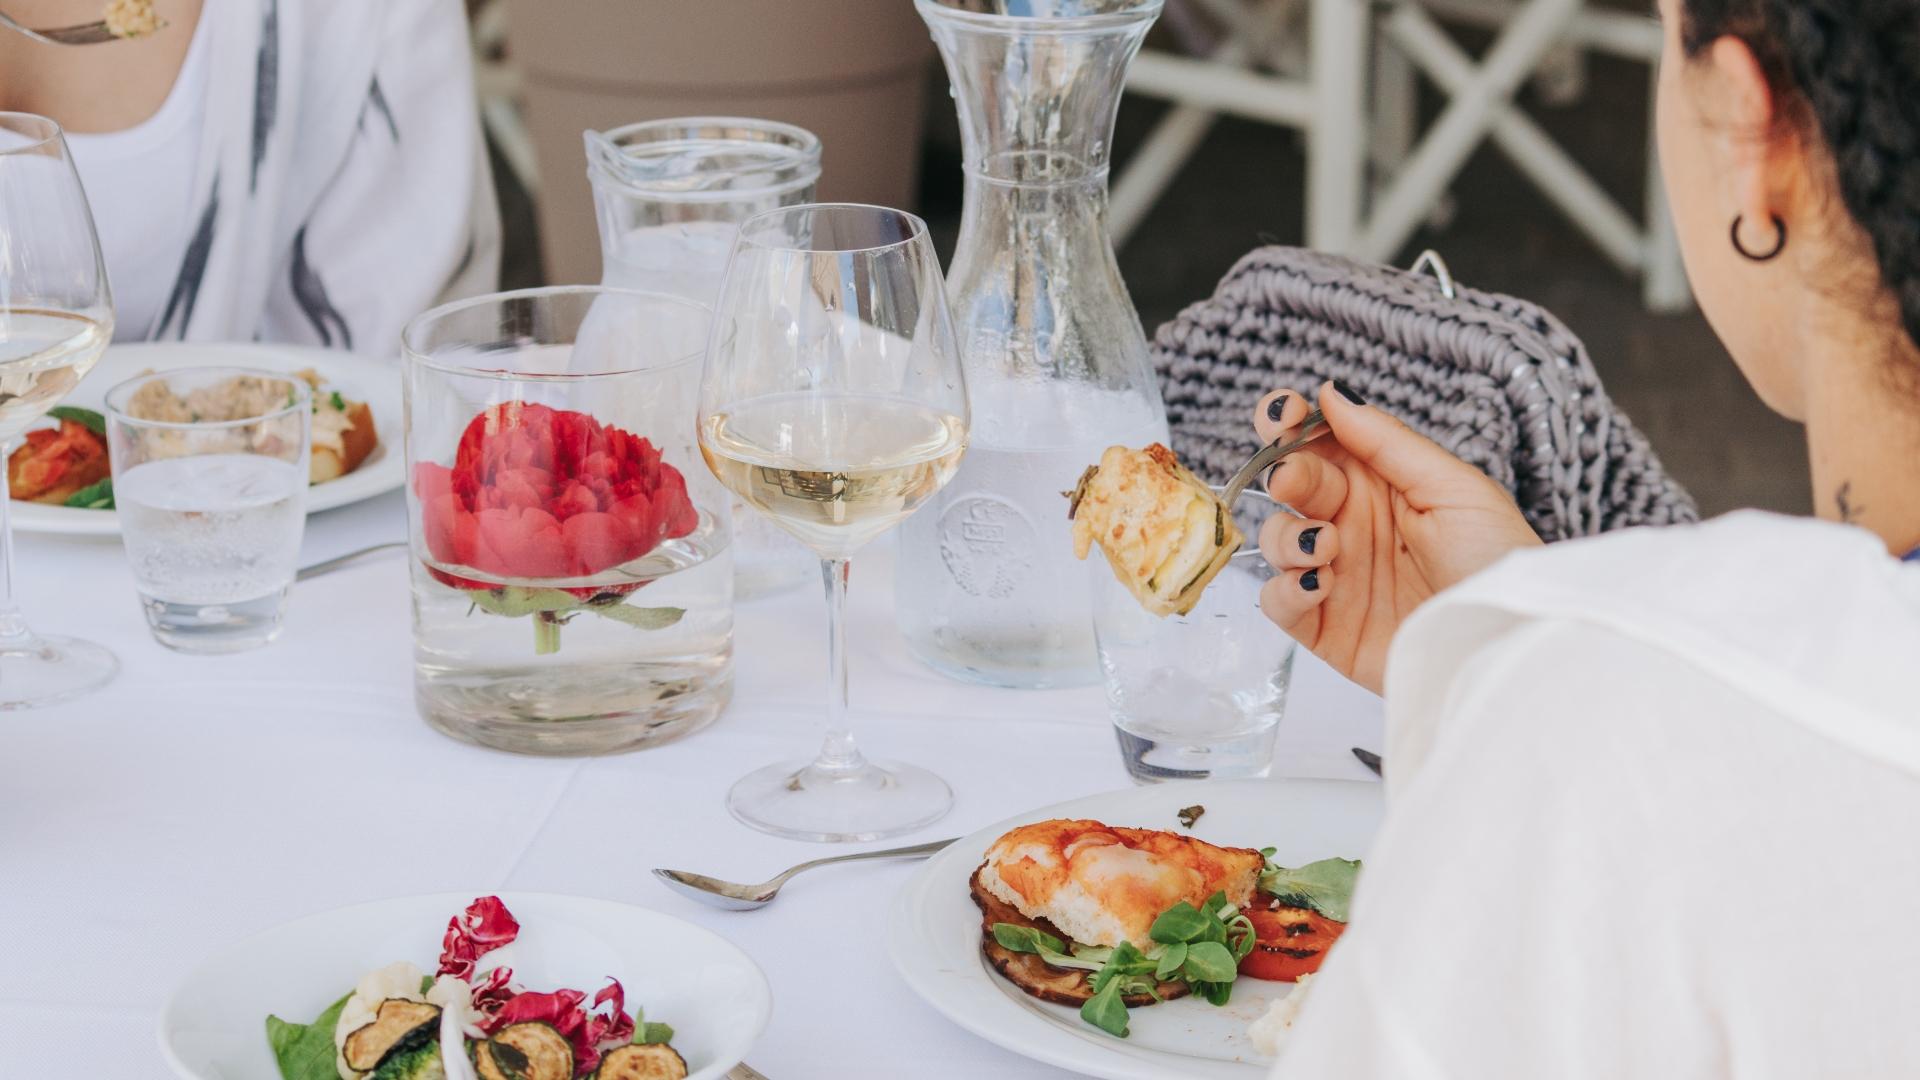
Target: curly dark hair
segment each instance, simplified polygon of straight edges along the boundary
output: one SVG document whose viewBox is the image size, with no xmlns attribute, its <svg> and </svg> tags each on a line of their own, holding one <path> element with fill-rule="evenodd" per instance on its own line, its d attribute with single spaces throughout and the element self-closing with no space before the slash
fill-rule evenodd
<svg viewBox="0 0 1920 1080">
<path fill-rule="evenodd" d="M 1777 92 L 1807 124 L 1815 127 L 1832 157 L 1840 199 L 1871 242 L 1882 282 L 1912 342 L 1920 347 L 1920 0 L 1683 0 L 1682 42 L 1695 55 L 1721 36 L 1732 35 L 1747 43 Z"/>
</svg>

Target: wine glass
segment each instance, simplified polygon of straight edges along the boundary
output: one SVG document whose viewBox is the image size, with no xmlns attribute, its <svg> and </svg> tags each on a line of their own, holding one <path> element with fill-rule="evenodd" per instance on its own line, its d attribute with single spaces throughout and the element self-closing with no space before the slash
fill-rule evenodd
<svg viewBox="0 0 1920 1080">
<path fill-rule="evenodd" d="M 109 286 L 90 210 L 59 126 L 50 119 L 26 113 L 0 112 L 0 445 L 13 440 L 69 392 L 95 364 L 112 336 L 114 322 Z M 13 598 L 10 505 L 6 468 L 0 468 L 0 709 L 24 708 L 77 696 L 107 684 L 119 669 L 114 654 L 97 644 L 68 638 L 35 635 L 20 614 Z"/>
<path fill-rule="evenodd" d="M 722 483 L 820 556 L 827 595 L 829 682 L 826 739 L 813 762 L 771 765 L 744 776 L 729 792 L 728 807 L 738 819 L 765 832 L 815 841 L 866 841 L 910 832 L 940 818 L 951 807 L 952 792 L 940 778 L 915 766 L 867 761 L 848 730 L 844 610 L 850 555 L 898 524 L 952 479 L 967 442 L 968 398 L 940 269 L 923 220 L 900 211 L 865 205 L 823 204 L 772 209 L 744 221 L 721 289 L 703 375 L 699 424 L 701 452 Z"/>
</svg>

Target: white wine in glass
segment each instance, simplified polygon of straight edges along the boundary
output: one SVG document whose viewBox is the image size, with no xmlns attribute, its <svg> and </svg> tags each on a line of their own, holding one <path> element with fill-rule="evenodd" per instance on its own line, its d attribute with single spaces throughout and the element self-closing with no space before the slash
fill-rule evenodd
<svg viewBox="0 0 1920 1080">
<path fill-rule="evenodd" d="M 914 831 L 944 816 L 953 799 L 946 782 L 918 767 L 866 760 L 848 727 L 844 611 L 849 559 L 857 549 L 896 526 L 951 480 L 965 450 L 970 413 L 939 266 L 921 220 L 907 213 L 871 206 L 832 204 L 789 207 L 760 214 L 742 225 L 722 288 L 703 376 L 699 433 L 703 456 L 716 476 L 747 504 L 820 555 L 828 603 L 827 647 L 830 679 L 825 743 L 815 760 L 768 765 L 737 782 L 728 795 L 729 810 L 746 824 L 778 835 L 820 841 L 867 841 Z"/>
<path fill-rule="evenodd" d="M 54 121 L 33 114 L 0 112 L 0 444 L 14 439 L 61 400 L 96 363 L 113 334 L 112 298 L 91 214 L 60 129 Z M 68 699 L 104 686 L 118 671 L 113 653 L 91 642 L 35 634 L 20 614 L 13 597 L 10 501 L 5 463 L 0 461 L 0 709 L 22 708 Z"/>
</svg>

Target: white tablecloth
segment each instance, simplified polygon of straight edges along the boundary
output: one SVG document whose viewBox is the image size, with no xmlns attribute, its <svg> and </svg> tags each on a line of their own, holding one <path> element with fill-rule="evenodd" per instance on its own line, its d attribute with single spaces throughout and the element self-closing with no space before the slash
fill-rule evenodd
<svg viewBox="0 0 1920 1080">
<path fill-rule="evenodd" d="M 163 1078 L 152 1029 L 170 987 L 217 946 L 298 916 L 380 897 L 446 891 L 542 890 L 618 899 L 693 920 L 733 940 L 761 963 L 773 985 L 774 1018 L 749 1061 L 775 1079 L 1050 1077 L 1066 1074 L 1014 1056 L 947 1023 L 895 977 L 882 943 L 888 906 L 913 864 L 852 864 L 800 878 L 771 909 L 724 913 L 670 894 L 647 870 L 669 865 L 752 881 L 828 849 L 761 835 L 732 821 L 721 803 L 725 787 L 750 767 L 814 750 L 824 693 L 823 601 L 813 587 L 739 606 L 735 703 L 716 725 L 676 744 L 615 758 L 547 761 L 472 748 L 431 732 L 412 710 L 407 578 L 399 551 L 295 588 L 284 639 L 267 649 L 229 657 L 184 657 L 164 650 L 148 637 L 118 542 L 21 535 L 18 546 L 18 592 L 35 627 L 87 636 L 116 650 L 124 668 L 111 688 L 73 704 L 0 716 L 0 1078 L 44 1077 L 46 1047 L 94 1080 Z M 881 545 L 854 565 L 849 629 L 856 733 L 867 751 L 935 766 L 958 793 L 953 813 L 914 839 L 959 835 L 1025 809 L 1126 785 L 1100 691 L 1009 692 L 952 683 L 910 659 L 891 622 L 891 565 Z M 1275 775 L 1365 778 L 1348 748 L 1380 745 L 1380 704 L 1303 653 L 1280 740 Z M 393 495 L 312 518 L 304 552 L 308 562 L 404 534 L 404 505 Z M 413 808 L 462 808 L 471 846 L 460 851 L 432 839 L 440 823 L 422 817 L 418 834 L 393 828 Z"/>
</svg>

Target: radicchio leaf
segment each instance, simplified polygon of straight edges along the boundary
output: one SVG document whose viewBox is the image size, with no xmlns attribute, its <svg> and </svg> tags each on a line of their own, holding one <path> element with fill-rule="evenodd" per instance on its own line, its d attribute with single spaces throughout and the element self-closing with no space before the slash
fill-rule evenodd
<svg viewBox="0 0 1920 1080">
<path fill-rule="evenodd" d="M 512 942 L 517 936 L 521 927 L 497 896 L 477 898 L 462 914 L 450 920 L 443 942 L 443 950 L 439 960 L 438 973 L 472 981 L 478 960 L 487 954 Z"/>
</svg>

